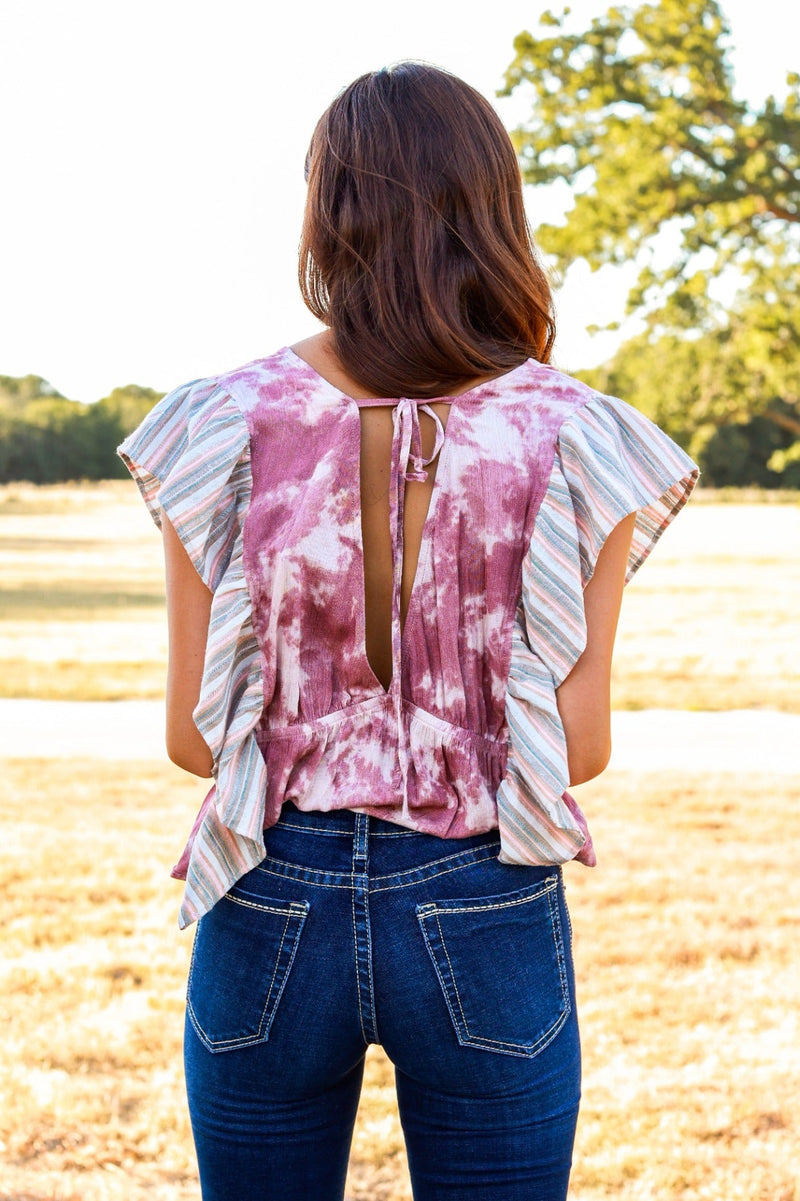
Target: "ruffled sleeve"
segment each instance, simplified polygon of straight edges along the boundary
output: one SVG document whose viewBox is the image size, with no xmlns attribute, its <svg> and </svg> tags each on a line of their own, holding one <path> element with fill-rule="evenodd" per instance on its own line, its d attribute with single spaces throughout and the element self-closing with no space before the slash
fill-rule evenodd
<svg viewBox="0 0 800 1201">
<path fill-rule="evenodd" d="M 172 875 L 187 881 L 179 922 L 183 928 L 209 910 L 237 879 L 264 858 L 263 813 L 267 771 L 254 734 L 263 710 L 262 672 L 243 564 L 243 528 L 252 490 L 248 423 L 234 399 L 214 380 L 198 380 L 169 392 L 117 450 L 137 483 L 153 520 L 160 526 L 162 512 L 170 520 L 202 580 L 213 593 L 200 699 L 192 717 L 213 755 L 214 785 L 202 805 L 187 846 Z"/>
<path fill-rule="evenodd" d="M 696 465 L 668 436 L 633 407 L 610 397 L 598 396 L 578 410 L 561 428 L 550 481 L 536 520 L 534 534 L 523 567 L 523 597 L 526 637 L 531 647 L 546 663 L 558 687 L 587 645 L 583 593 L 594 572 L 599 554 L 608 535 L 628 514 L 637 513 L 625 576 L 628 582 L 687 501 L 699 477 Z"/>
<path fill-rule="evenodd" d="M 566 741 L 554 694 L 585 649 L 587 636 L 583 596 L 606 538 L 625 516 L 637 513 L 625 581 L 629 581 L 690 496 L 699 475 L 695 464 L 674 442 L 643 415 L 622 401 L 596 394 L 562 424 L 548 486 L 542 500 L 522 572 L 522 595 L 516 614 L 506 708 L 509 731 L 509 766 L 498 797 L 502 860 L 509 862 L 559 862 L 575 857 L 588 865 L 596 861 L 584 817 L 567 790 L 569 781 Z"/>
<path fill-rule="evenodd" d="M 237 467 L 241 477 L 242 453 L 247 443 L 247 428 L 232 399 L 214 381 L 198 380 L 185 384 L 166 395 L 117 450 L 137 484 L 154 522 L 160 528 L 162 510 L 173 525 L 203 581 L 213 592 L 229 562 L 237 530 Z"/>
</svg>

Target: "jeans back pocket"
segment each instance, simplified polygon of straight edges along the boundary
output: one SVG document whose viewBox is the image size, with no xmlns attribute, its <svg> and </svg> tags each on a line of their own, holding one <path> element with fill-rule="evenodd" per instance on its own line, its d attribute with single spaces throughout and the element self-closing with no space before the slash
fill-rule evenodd
<svg viewBox="0 0 800 1201">
<path fill-rule="evenodd" d="M 216 1052 L 235 1049 L 266 1042 L 297 950 L 304 923 L 310 907 L 307 902 L 269 900 L 235 887 L 200 919 L 195 936 L 187 990 L 187 1010 L 194 1029 L 207 1049 Z"/>
<path fill-rule="evenodd" d="M 563 1027 L 571 1010 L 565 946 L 559 909 L 559 875 L 553 875 L 531 886 L 501 896 L 442 900 L 417 905 L 417 917 L 459 1041 L 461 1045 L 532 1058 L 547 1046 Z"/>
</svg>

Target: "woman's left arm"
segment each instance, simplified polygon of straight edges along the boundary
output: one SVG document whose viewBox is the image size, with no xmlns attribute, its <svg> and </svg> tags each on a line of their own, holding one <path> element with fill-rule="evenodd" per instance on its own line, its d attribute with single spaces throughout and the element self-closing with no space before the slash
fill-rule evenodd
<svg viewBox="0 0 800 1201">
<path fill-rule="evenodd" d="M 212 594 L 198 574 L 174 528 L 162 511 L 161 517 L 165 557 L 169 652 L 166 695 L 166 749 L 171 761 L 192 774 L 206 778 L 212 776 L 213 758 L 210 750 L 194 723 L 192 715 L 199 699 L 208 632 Z"/>
<path fill-rule="evenodd" d="M 597 776 L 605 769 L 611 754 L 611 710 L 610 691 L 612 656 L 636 514 L 632 512 L 612 530 L 599 553 L 594 573 L 584 592 L 584 605 L 587 634 L 586 647 L 568 675 L 557 690 L 557 703 L 566 738 L 570 785 L 580 784 Z"/>
</svg>

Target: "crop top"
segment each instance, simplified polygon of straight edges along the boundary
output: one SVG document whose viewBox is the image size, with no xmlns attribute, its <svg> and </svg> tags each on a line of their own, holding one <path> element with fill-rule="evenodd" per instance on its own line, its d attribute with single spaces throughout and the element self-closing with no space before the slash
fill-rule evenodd
<svg viewBox="0 0 800 1201">
<path fill-rule="evenodd" d="M 699 473 L 687 454 L 637 410 L 535 360 L 457 396 L 439 398 L 451 406 L 445 432 L 439 425 L 433 456 L 422 459 L 417 399 L 352 400 L 287 348 L 221 375 L 189 382 L 166 395 L 118 449 L 157 524 L 164 511 L 213 596 L 201 691 L 193 720 L 212 752 L 214 781 L 173 875 L 186 880 L 179 925 L 195 921 L 266 855 L 263 831 L 276 822 L 286 800 L 307 811 L 346 808 L 451 839 L 499 829 L 501 861 L 513 864 L 595 862 L 585 818 L 569 793 L 566 743 L 555 694 L 587 644 L 583 594 L 607 535 L 628 513 L 637 513 L 628 566 L 628 580 L 687 500 Z M 392 679 L 387 692 L 366 657 L 362 534 L 360 520 L 360 405 L 391 405 L 394 425 L 390 485 L 390 519 L 395 571 L 392 620 Z M 399 603 L 405 479 L 424 479 L 425 466 L 440 454 L 406 621 L 401 633 Z"/>
</svg>

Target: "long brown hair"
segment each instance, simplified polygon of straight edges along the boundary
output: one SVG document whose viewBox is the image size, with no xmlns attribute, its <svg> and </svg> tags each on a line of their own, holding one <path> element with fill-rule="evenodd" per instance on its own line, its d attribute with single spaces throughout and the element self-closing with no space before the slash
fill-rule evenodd
<svg viewBox="0 0 800 1201">
<path fill-rule="evenodd" d="M 477 377 L 504 373 L 531 357 L 548 362 L 555 332 L 550 286 L 536 256 L 524 210 L 520 172 L 511 140 L 491 105 L 479 92 L 446 71 L 418 62 L 404 62 L 357 78 L 333 101 L 314 130 L 307 161 L 308 195 L 300 251 L 299 276 L 303 298 L 310 311 L 332 329 L 334 351 L 349 374 L 376 396 L 442 396 Z"/>
</svg>

